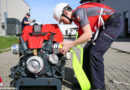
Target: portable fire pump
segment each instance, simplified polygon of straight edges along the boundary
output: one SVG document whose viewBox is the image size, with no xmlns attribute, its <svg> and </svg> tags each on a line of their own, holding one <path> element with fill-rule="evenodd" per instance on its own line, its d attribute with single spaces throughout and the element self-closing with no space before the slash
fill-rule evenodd
<svg viewBox="0 0 130 90">
<path fill-rule="evenodd" d="M 40 25 L 36 24 L 32 26 L 26 26 L 23 30 L 23 32 L 17 35 L 19 38 L 19 44 L 16 44 L 12 45 L 11 49 L 14 54 L 19 54 L 20 58 L 20 59 L 17 65 L 11 68 L 11 73 L 10 77 L 13 79 L 10 84 L 10 85 L 15 87 L 19 90 L 61 90 L 62 84 L 62 80 L 65 76 L 65 66 L 64 68 L 66 58 L 65 55 L 59 53 L 61 46 L 59 43 L 63 41 L 63 37 L 58 25 L 54 24 L 50 24 Z"/>
</svg>

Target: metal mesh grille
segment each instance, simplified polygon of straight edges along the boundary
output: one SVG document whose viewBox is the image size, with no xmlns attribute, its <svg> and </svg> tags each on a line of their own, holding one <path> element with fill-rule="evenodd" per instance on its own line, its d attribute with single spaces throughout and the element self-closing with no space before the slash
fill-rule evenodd
<svg viewBox="0 0 130 90">
<path fill-rule="evenodd" d="M 34 32 L 41 32 L 41 26 L 39 25 L 35 25 L 34 28 Z"/>
</svg>

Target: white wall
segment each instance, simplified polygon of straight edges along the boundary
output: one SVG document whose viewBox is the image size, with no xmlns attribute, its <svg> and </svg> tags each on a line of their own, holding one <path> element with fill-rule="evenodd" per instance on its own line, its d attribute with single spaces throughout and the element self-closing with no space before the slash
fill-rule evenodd
<svg viewBox="0 0 130 90">
<path fill-rule="evenodd" d="M 21 22 L 23 18 L 28 11 L 29 13 L 30 8 L 28 4 L 23 0 L 0 0 L 0 36 L 5 36 L 6 35 L 6 31 L 7 27 L 6 23 L 7 23 L 6 19 L 9 18 L 14 18 L 20 20 Z M 1 27 L 2 23 L 6 26 L 5 28 L 3 28 Z"/>
<path fill-rule="evenodd" d="M 68 33 L 68 36 L 69 34 L 74 35 L 76 35 L 77 31 L 76 28 L 78 27 L 75 25 L 59 25 L 59 27 L 63 35 L 66 35 L 66 29 Z"/>
<path fill-rule="evenodd" d="M 7 8 L 8 14 L 8 18 L 16 18 L 20 20 L 21 22 L 26 13 L 28 13 L 30 8 L 28 4 L 23 0 L 8 0 L 7 5 L 8 7 Z"/>
</svg>

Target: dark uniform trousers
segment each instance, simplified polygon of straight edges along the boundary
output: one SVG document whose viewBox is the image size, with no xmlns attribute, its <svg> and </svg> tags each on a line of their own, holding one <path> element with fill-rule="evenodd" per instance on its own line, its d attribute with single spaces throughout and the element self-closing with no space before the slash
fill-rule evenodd
<svg viewBox="0 0 130 90">
<path fill-rule="evenodd" d="M 123 29 L 123 22 L 121 16 L 118 14 L 116 13 L 109 17 L 108 19 L 105 23 L 105 29 L 100 28 L 100 32 L 96 40 L 95 41 L 95 45 L 92 44 L 92 42 L 89 42 L 85 45 L 84 50 L 83 64 L 83 68 L 91 84 L 92 89 L 104 90 L 102 89 L 97 89 L 100 88 L 105 87 L 104 72 L 104 62 L 103 64 L 104 59 L 103 57 L 104 53 L 108 50 L 112 43 L 119 35 Z"/>
</svg>

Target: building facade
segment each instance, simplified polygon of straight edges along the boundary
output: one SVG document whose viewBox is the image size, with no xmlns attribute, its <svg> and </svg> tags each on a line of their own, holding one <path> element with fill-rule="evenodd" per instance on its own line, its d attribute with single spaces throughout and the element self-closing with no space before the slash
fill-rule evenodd
<svg viewBox="0 0 130 90">
<path fill-rule="evenodd" d="M 7 6 L 8 18 L 15 18 L 21 21 L 22 21 L 22 20 L 25 15 L 25 14 L 30 12 L 30 6 L 23 0 L 7 0 Z"/>
<path fill-rule="evenodd" d="M 124 23 L 124 29 L 122 33 L 121 32 L 120 36 L 125 37 L 126 37 L 130 36 L 130 0 L 100 0 L 100 3 L 102 3 L 111 7 L 117 11 L 119 13 L 120 13 L 123 19 Z"/>
<path fill-rule="evenodd" d="M 7 31 L 8 31 L 12 32 L 10 28 L 15 29 L 17 29 L 13 32 L 17 32 L 15 31 L 18 30 L 19 27 L 18 27 L 17 23 L 13 23 L 15 22 L 19 22 L 17 21 L 21 22 L 21 21 L 27 12 L 30 12 L 30 6 L 23 0 L 0 0 L 0 36 L 4 36 L 7 35 Z M 12 18 L 12 22 L 11 20 Z M 9 24 L 8 22 L 9 20 Z"/>
<path fill-rule="evenodd" d="M 6 18 L 7 20 L 7 0 L 0 0 L 0 37 L 2 34 L 2 36 L 6 35 L 7 23 Z"/>
</svg>

